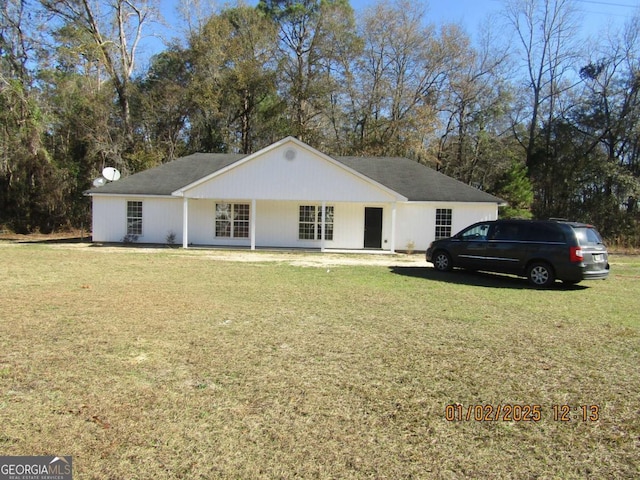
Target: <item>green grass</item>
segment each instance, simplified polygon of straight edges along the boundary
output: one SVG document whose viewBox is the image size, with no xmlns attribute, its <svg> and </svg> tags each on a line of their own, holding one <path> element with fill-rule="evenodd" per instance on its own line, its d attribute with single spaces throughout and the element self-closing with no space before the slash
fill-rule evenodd
<svg viewBox="0 0 640 480">
<path fill-rule="evenodd" d="M 78 248 L 0 243 L 0 453 L 4 455 L 72 455 L 77 479 L 308 478 L 638 478 L 640 472 L 640 257 L 613 256 L 610 279 L 541 291 L 528 288 L 525 280 L 459 272 L 441 275 L 425 267 L 335 266 L 328 268 L 291 266 L 296 255 L 286 255 L 286 261 L 245 263 L 214 260 L 204 251 Z M 541 421 L 446 421 L 445 408 L 459 403 L 465 415 L 469 405 L 541 405 Z M 599 405 L 598 421 L 553 421 L 552 405 Z"/>
</svg>

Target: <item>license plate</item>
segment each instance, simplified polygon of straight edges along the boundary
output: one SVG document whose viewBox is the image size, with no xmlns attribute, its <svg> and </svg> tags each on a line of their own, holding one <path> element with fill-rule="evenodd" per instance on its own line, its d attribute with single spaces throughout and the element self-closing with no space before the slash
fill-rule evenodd
<svg viewBox="0 0 640 480">
<path fill-rule="evenodd" d="M 594 254 L 593 253 L 592 258 L 595 263 L 603 262 L 604 260 L 604 255 L 602 254 Z"/>
</svg>

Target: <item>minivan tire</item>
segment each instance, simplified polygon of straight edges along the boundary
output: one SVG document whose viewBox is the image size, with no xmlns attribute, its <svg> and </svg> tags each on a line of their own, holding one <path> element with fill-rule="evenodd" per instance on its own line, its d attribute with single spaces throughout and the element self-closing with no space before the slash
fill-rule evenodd
<svg viewBox="0 0 640 480">
<path fill-rule="evenodd" d="M 442 272 L 446 272 L 451 271 L 453 266 L 451 256 L 446 252 L 441 250 L 436 252 L 433 256 L 433 262 L 435 269 Z"/>
<path fill-rule="evenodd" d="M 530 264 L 527 270 L 527 277 L 530 283 L 535 287 L 546 288 L 552 285 L 555 281 L 555 276 L 552 268 L 547 262 L 538 262 L 538 261 Z"/>
</svg>

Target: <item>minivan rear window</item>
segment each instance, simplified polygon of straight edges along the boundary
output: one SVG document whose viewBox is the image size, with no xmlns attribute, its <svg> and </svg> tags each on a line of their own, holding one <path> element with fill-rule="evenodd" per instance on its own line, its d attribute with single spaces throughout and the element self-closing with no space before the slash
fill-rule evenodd
<svg viewBox="0 0 640 480">
<path fill-rule="evenodd" d="M 588 227 L 573 227 L 574 231 L 576 232 L 576 236 L 578 240 L 579 245 L 584 246 L 595 246 L 603 243 L 601 238 L 598 232 L 594 228 Z"/>
</svg>

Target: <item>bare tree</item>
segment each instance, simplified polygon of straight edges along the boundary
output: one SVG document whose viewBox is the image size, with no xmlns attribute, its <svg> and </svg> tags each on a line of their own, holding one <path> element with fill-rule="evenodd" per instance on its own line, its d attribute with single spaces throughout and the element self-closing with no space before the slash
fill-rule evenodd
<svg viewBox="0 0 640 480">
<path fill-rule="evenodd" d="M 188 40 L 197 35 L 204 30 L 207 23 L 216 13 L 216 3 L 212 0 L 182 0 L 177 7 L 177 12 L 178 17 L 183 23 L 183 33 Z"/>
<path fill-rule="evenodd" d="M 64 180 L 62 171 L 53 163 L 43 143 L 46 128 L 39 88 L 35 88 L 35 71 L 38 60 L 42 60 L 43 51 L 37 26 L 41 24 L 40 11 L 29 0 L 6 0 L 0 7 L 0 223 L 9 225 L 18 232 L 26 233 L 38 228 L 43 232 L 49 231 L 62 220 L 65 208 L 63 200 Z"/>
<path fill-rule="evenodd" d="M 405 155 L 417 158 L 421 157 L 426 134 L 433 131 L 436 121 L 438 104 L 447 73 L 457 53 L 455 34 L 445 25 L 439 33 L 433 25 L 425 25 L 423 7 L 418 3 L 401 0 L 392 4 L 380 2 L 365 12 L 360 28 L 360 34 L 364 40 L 363 55 L 354 68 L 354 75 L 349 94 L 352 120 L 354 150 L 362 154 L 391 155 Z"/>
<path fill-rule="evenodd" d="M 80 29 L 89 39 L 92 45 L 86 47 L 98 52 L 103 67 L 114 86 L 121 115 L 126 148 L 130 148 L 133 143 L 133 129 L 131 121 L 131 94 L 132 79 L 136 66 L 137 51 L 147 24 L 157 18 L 157 10 L 152 0 L 40 0 L 45 9 L 64 24 Z"/>
<path fill-rule="evenodd" d="M 509 103 L 511 99 L 510 90 L 506 84 L 505 71 L 508 66 L 507 49 L 499 43 L 489 29 L 484 29 L 475 49 L 464 32 L 458 30 L 459 53 L 452 68 L 448 73 L 441 117 L 444 123 L 438 147 L 437 158 L 444 172 L 469 184 L 484 186 L 503 169 L 509 166 L 509 155 L 496 145 L 511 131 L 507 124 Z M 496 157 L 503 157 L 501 162 L 496 161 Z"/>
<path fill-rule="evenodd" d="M 318 146 L 322 143 L 326 133 L 322 131 L 323 122 L 330 114 L 332 94 L 339 88 L 335 73 L 344 66 L 344 55 L 349 56 L 356 44 L 354 12 L 347 0 L 259 0 L 257 8 L 263 12 L 277 24 L 279 31 L 280 69 L 281 94 L 288 104 L 287 113 L 291 127 L 291 133 L 302 140 Z"/>
<path fill-rule="evenodd" d="M 34 77 L 31 65 L 35 64 L 42 51 L 34 24 L 39 23 L 39 12 L 26 0 L 6 0 L 0 9 L 0 173 L 9 172 L 9 179 L 16 151 L 16 144 L 26 149 L 31 156 L 36 155 L 41 146 L 42 123 L 38 111 L 37 99 L 32 87 Z"/>
<path fill-rule="evenodd" d="M 525 150 L 527 165 L 529 165 L 534 154 L 542 122 L 549 124 L 556 114 L 560 95 L 574 83 L 568 78 L 572 68 L 572 61 L 578 56 L 577 39 L 577 19 L 574 0 L 506 0 L 506 17 L 513 28 L 522 57 L 525 80 L 524 88 L 528 91 L 527 104 L 516 111 L 526 116 L 527 134 L 523 137 L 515 127 L 513 132 Z M 546 138 L 543 147 L 548 146 L 550 138 Z M 516 120 L 515 125 L 520 123 L 521 118 Z"/>
</svg>

